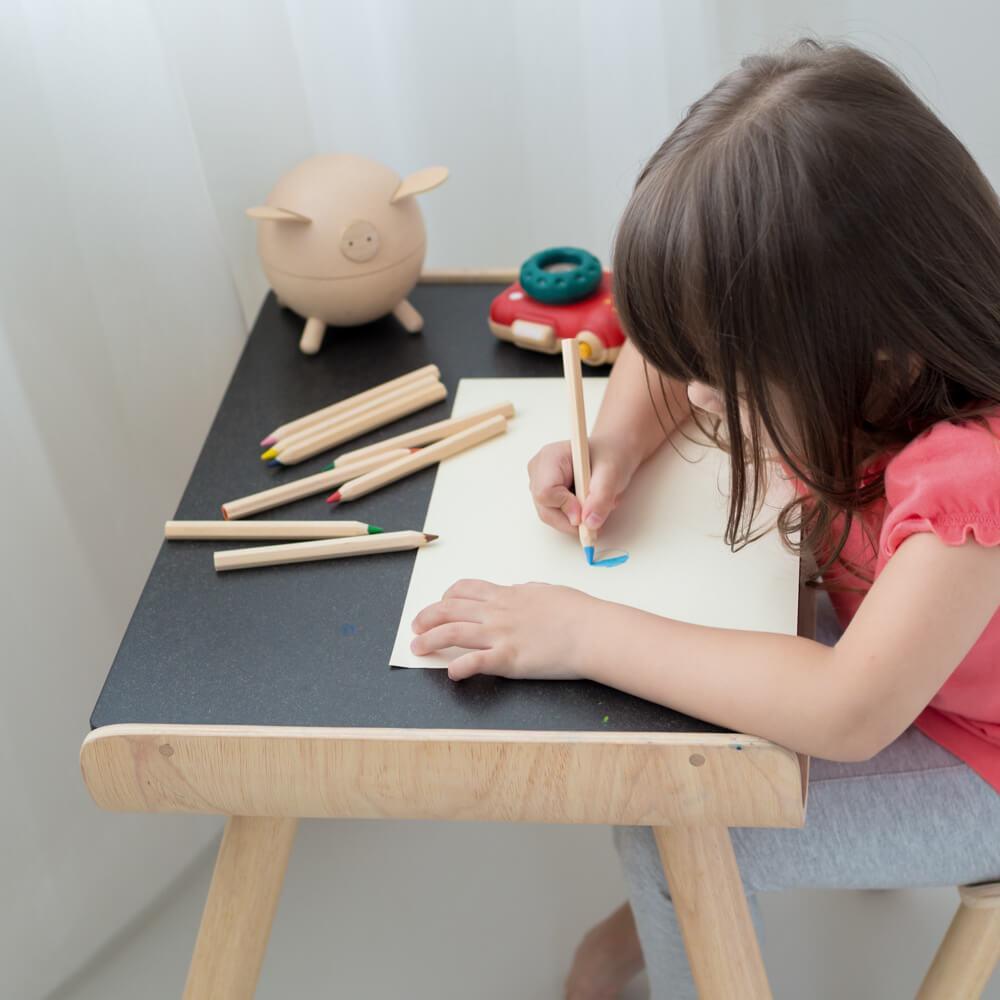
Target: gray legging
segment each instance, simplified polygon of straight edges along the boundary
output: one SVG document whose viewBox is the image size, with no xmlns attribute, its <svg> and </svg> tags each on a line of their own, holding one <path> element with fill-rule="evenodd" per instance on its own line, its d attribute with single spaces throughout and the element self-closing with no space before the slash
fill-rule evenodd
<svg viewBox="0 0 1000 1000">
<path fill-rule="evenodd" d="M 755 893 L 793 888 L 889 888 L 963 884 L 1000 879 L 1000 794 L 961 761 L 912 727 L 876 756 L 860 763 L 839 763 L 813 758 L 810 769 L 807 819 L 802 829 L 736 828 L 730 832 L 757 934 L 763 930 Z M 646 962 L 652 998 L 697 998 L 655 842 L 649 827 L 619 827 L 614 831 Z M 820 607 L 819 639 L 829 642 L 835 640 L 828 603 Z"/>
</svg>

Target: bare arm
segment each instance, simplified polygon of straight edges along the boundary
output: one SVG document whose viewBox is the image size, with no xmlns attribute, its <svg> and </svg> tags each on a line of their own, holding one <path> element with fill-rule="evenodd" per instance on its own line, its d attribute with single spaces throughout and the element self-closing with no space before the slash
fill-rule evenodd
<svg viewBox="0 0 1000 1000">
<path fill-rule="evenodd" d="M 685 384 L 663 379 L 663 388 L 671 402 L 669 409 L 661 399 L 660 376 L 654 369 L 650 369 L 648 386 L 642 356 L 627 340 L 612 370 L 602 405 L 591 435 L 591 443 L 600 449 L 603 441 L 620 451 L 625 450 L 637 468 L 665 441 L 664 427 L 668 433 L 676 426 L 670 410 L 682 420 L 689 411 Z"/>
<path fill-rule="evenodd" d="M 588 613 L 580 648 L 584 676 L 728 728 L 768 738 L 797 751 L 836 760 L 863 760 L 872 756 L 898 736 L 924 708 L 978 638 L 1000 605 L 1000 550 L 972 543 L 950 548 L 930 533 L 913 536 L 899 548 L 873 587 L 835 649 L 800 637 L 703 627 L 663 618 L 621 605 L 607 604 Z"/>
</svg>

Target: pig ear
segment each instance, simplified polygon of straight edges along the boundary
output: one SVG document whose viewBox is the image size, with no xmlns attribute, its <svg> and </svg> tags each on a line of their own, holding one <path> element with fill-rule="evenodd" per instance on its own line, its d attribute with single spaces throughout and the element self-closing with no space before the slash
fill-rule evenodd
<svg viewBox="0 0 1000 1000">
<path fill-rule="evenodd" d="M 263 220 L 283 221 L 301 223 L 308 223 L 312 221 L 309 217 L 286 209 L 266 205 L 253 207 L 246 210 L 246 214 L 251 218 L 258 221 Z"/>
<path fill-rule="evenodd" d="M 405 198 L 428 191 L 442 184 L 448 178 L 448 168 L 441 166 L 431 166 L 423 169 L 409 175 L 403 179 L 390 199 L 390 204 L 394 204 Z"/>
</svg>

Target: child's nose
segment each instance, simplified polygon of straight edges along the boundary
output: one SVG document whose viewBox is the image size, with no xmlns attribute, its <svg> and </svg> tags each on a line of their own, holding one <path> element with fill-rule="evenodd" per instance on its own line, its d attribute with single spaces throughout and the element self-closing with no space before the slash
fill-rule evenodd
<svg viewBox="0 0 1000 1000">
<path fill-rule="evenodd" d="M 694 407 L 709 412 L 721 415 L 724 411 L 724 404 L 721 396 L 717 391 L 702 383 L 692 381 L 688 386 L 687 392 L 689 400 Z"/>
</svg>

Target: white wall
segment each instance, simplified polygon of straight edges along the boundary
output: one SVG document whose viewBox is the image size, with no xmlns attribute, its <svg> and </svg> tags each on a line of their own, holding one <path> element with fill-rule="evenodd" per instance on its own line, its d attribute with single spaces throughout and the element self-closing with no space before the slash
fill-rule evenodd
<svg viewBox="0 0 1000 1000">
<path fill-rule="evenodd" d="M 447 185 L 422 199 L 429 230 L 428 266 L 511 265 L 548 243 L 579 243 L 606 257 L 613 228 L 639 166 L 690 103 L 743 53 L 809 32 L 847 37 L 891 58 L 970 147 L 995 183 L 1000 182 L 1000 132 L 994 127 L 998 90 L 992 66 L 1000 9 L 990 2 L 766 2 L 507 0 L 366 1 L 194 0 L 5 0 L 0 11 L 0 414 L 8 430 L 2 513 L 18 529 L 4 538 L 1 605 L 7 648 L 0 773 L 9 808 L 0 832 L 0 881 L 10 902 L 0 914 L 0 960 L 12 995 L 35 996 L 54 986 L 169 882 L 218 827 L 212 819 L 104 816 L 88 803 L 75 759 L 94 699 L 158 546 L 162 521 L 173 510 L 264 290 L 243 208 L 264 196 L 277 172 L 315 150 L 359 151 L 384 160 L 402 173 L 440 161 L 454 172 Z M 382 879 L 382 850 L 430 848 L 434 827 L 380 828 L 377 838 L 307 848 L 309 860 L 351 865 L 380 901 L 392 898 Z M 602 866 L 601 888 L 586 899 L 594 914 L 617 892 L 606 852 L 592 837 L 568 837 L 566 877 Z M 512 851 L 511 888 L 531 900 L 530 837 L 499 827 L 492 844 Z M 449 839 L 460 865 L 474 864 L 479 840 L 475 827 L 460 827 Z M 451 897 L 442 892 L 419 915 L 431 925 L 447 917 Z M 872 912 L 870 896 L 843 903 L 848 924 Z M 477 926 L 457 926 L 453 948 L 474 948 Z M 405 934 L 409 912 L 389 912 L 386 933 Z M 952 899 L 934 896 L 942 927 Z M 378 963 L 385 941 L 374 938 L 369 959 Z M 802 919 L 823 913 L 807 898 Z M 831 949 L 850 940 L 833 927 Z M 893 950 L 888 963 L 917 961 Z"/>
</svg>

